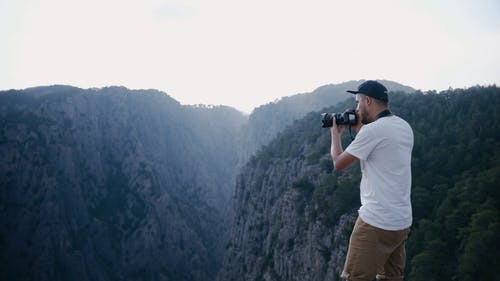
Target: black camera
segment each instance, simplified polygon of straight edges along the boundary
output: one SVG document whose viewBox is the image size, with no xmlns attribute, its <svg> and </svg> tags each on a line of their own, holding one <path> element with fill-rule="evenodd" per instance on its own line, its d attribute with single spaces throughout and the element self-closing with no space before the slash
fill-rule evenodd
<svg viewBox="0 0 500 281">
<path fill-rule="evenodd" d="M 333 119 L 335 116 L 336 124 L 339 125 L 356 125 L 358 122 L 358 117 L 355 110 L 353 109 L 348 109 L 341 113 L 322 113 L 322 127 L 325 128 L 332 127 L 333 125 Z"/>
</svg>

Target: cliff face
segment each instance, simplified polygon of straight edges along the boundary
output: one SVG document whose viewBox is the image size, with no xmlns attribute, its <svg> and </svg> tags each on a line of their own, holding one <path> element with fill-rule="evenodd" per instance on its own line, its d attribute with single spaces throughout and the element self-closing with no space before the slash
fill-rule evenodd
<svg viewBox="0 0 500 281">
<path fill-rule="evenodd" d="M 355 168 L 343 173 L 332 173 L 331 159 L 328 154 L 329 134 L 328 130 L 321 129 L 317 115 L 311 114 L 303 120 L 296 122 L 269 145 L 263 148 L 243 169 L 237 181 L 234 202 L 236 211 L 229 242 L 227 246 L 223 264 L 218 280 L 338 280 L 343 266 L 350 232 L 356 216 L 359 176 Z"/>
<path fill-rule="evenodd" d="M 116 87 L 99 90 L 87 90 L 57 86 L 1 93 L 0 98 L 0 243 L 0 280 L 212 280 L 220 262 L 223 239 L 227 230 L 227 202 L 229 198 L 236 160 L 235 134 L 245 120 L 242 114 L 228 108 L 199 108 L 182 106 L 163 93 L 155 91 L 133 91 Z M 217 129 L 209 127 L 216 123 Z"/>
</svg>

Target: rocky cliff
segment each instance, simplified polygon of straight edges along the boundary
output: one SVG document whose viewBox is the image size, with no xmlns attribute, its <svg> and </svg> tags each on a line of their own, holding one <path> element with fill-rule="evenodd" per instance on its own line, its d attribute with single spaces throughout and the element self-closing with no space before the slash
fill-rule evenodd
<svg viewBox="0 0 500 281">
<path fill-rule="evenodd" d="M 55 86 L 0 93 L 0 265 L 0 280 L 213 280 L 222 255 L 222 247 L 228 223 L 226 203 L 231 193 L 236 157 L 235 135 L 246 119 L 241 113 L 227 107 L 184 107 L 163 93 L 153 90 L 133 91 L 118 87 L 90 90 L 61 86 Z"/>
</svg>

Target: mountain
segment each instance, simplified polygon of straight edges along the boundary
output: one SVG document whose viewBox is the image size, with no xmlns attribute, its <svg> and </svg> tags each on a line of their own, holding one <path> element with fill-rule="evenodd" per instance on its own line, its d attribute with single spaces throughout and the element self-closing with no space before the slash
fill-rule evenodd
<svg viewBox="0 0 500 281">
<path fill-rule="evenodd" d="M 230 197 L 237 159 L 236 135 L 247 118 L 230 107 L 205 107 L 183 106 L 164 93 L 153 90 L 131 90 L 121 87 L 85 90 L 68 86 L 52 86 L 0 93 L 0 265 L 0 280 L 213 280 L 221 259 L 224 239 L 229 225 L 227 203 Z"/>
<path fill-rule="evenodd" d="M 284 98 L 258 108 L 248 117 L 226 106 L 185 106 L 157 90 L 130 90 L 119 86 L 86 90 L 68 86 L 52 86 L 0 92 L 0 265 L 0 280 L 256 280 L 336 280 L 342 268 L 349 236 L 359 203 L 359 166 L 341 172 L 333 172 L 329 155 L 330 135 L 320 124 L 320 112 L 340 112 L 355 105 L 345 89 L 355 89 L 361 81 L 351 81 L 344 84 L 323 86 L 313 92 Z M 415 132 L 412 197 L 414 222 L 407 246 L 407 280 L 497 280 L 499 233 L 499 134 L 499 91 L 496 86 L 423 93 L 400 85 L 406 93 L 395 91 L 399 84 L 383 81 L 391 91 L 392 111 L 409 121 Z"/>
<path fill-rule="evenodd" d="M 240 163 L 243 164 L 261 147 L 267 144 L 272 140 L 283 130 L 295 120 L 301 119 L 308 113 L 314 111 L 318 111 L 324 108 L 335 105 L 342 101 L 352 98 L 351 94 L 346 93 L 346 91 L 356 89 L 364 80 L 350 81 L 338 84 L 331 84 L 322 86 L 310 93 L 299 94 L 288 96 L 267 104 L 260 106 L 253 110 L 250 116 L 247 124 L 243 127 L 242 134 L 242 147 L 240 151 Z M 391 91 L 400 91 L 410 93 L 415 92 L 415 89 L 392 81 L 384 80 L 378 80 L 386 86 Z M 345 105 L 351 107 L 355 106 L 353 101 L 352 104 Z"/>
<path fill-rule="evenodd" d="M 413 126 L 415 138 L 412 161 L 412 198 L 414 222 L 407 246 L 407 280 L 499 280 L 496 270 L 500 265 L 498 258 L 500 239 L 500 194 L 497 187 L 500 177 L 500 90 L 495 86 L 425 93 L 417 92 L 410 94 L 396 92 L 391 94 L 391 110 Z M 359 206 L 359 166 L 350 167 L 347 171 L 333 171 L 330 155 L 330 132 L 321 128 L 318 111 L 297 120 L 249 160 L 238 177 L 234 200 L 235 216 L 222 267 L 218 276 L 219 281 L 245 280 L 338 280 L 343 266 L 348 240 Z M 323 111 L 338 113 L 353 102 L 346 101 Z M 344 134 L 343 145 L 350 143 Z"/>
</svg>

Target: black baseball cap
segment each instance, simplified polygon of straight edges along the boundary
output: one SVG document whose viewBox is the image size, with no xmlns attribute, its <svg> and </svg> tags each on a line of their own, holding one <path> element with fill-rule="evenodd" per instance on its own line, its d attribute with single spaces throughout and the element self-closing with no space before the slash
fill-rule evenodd
<svg viewBox="0 0 500 281">
<path fill-rule="evenodd" d="M 359 93 L 384 101 L 388 102 L 388 91 L 386 87 L 380 83 L 374 80 L 367 80 L 358 86 L 358 90 L 356 91 L 350 90 L 346 91 L 353 94 L 357 94 Z"/>
</svg>

